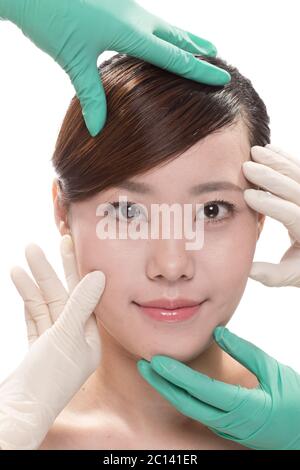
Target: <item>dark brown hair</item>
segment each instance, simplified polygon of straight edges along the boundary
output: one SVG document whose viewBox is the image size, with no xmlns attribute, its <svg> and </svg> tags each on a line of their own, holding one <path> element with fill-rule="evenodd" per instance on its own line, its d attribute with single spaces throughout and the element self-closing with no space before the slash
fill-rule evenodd
<svg viewBox="0 0 300 470">
<path fill-rule="evenodd" d="M 78 98 L 74 96 L 67 111 L 60 130 L 52 159 L 62 194 L 62 203 L 67 206 L 72 202 L 85 199 L 95 194 L 118 184 L 124 180 L 166 163 L 179 156 L 201 139 L 214 132 L 235 123 L 239 118 L 243 120 L 248 130 L 250 146 L 258 145 L 263 146 L 270 142 L 269 118 L 265 105 L 258 94 L 254 89 L 250 80 L 241 75 L 237 69 L 219 58 L 196 55 L 197 58 L 211 63 L 228 71 L 231 75 L 231 81 L 223 86 L 212 86 L 196 82 L 171 73 L 146 62 L 124 54 L 116 54 L 98 67 L 107 97 L 107 121 L 101 132 L 95 137 L 91 137 L 86 127 Z"/>
</svg>

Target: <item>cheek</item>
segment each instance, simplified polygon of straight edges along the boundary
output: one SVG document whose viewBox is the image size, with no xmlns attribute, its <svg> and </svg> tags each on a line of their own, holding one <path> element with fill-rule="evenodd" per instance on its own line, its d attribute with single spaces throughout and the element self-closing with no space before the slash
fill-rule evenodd
<svg viewBox="0 0 300 470">
<path fill-rule="evenodd" d="M 141 258 L 138 253 L 131 243 L 137 243 L 125 240 L 111 239 L 101 239 L 97 234 L 97 226 L 99 217 L 95 217 L 93 210 L 83 203 L 78 203 L 73 207 L 71 231 L 74 244 L 78 270 L 81 277 L 94 270 L 102 270 L 106 276 L 106 286 L 109 280 L 117 281 L 120 279 L 129 279 L 128 273 L 131 266 Z"/>
<path fill-rule="evenodd" d="M 122 257 L 125 257 L 126 250 L 123 250 L 122 240 L 116 240 L 102 239 L 97 236 L 97 221 L 93 215 L 79 213 L 78 208 L 71 227 L 78 269 L 81 277 L 94 270 L 102 270 L 106 276 L 106 285 L 109 278 L 118 271 L 122 265 Z"/>
<path fill-rule="evenodd" d="M 72 231 L 72 235 L 74 244 L 77 263 L 79 273 L 81 277 L 92 271 L 97 269 L 101 269 L 101 263 L 99 264 L 101 258 L 103 263 L 105 260 L 105 256 L 100 256 L 100 252 L 99 248 L 100 240 L 96 238 L 92 231 L 84 230 L 79 230 L 77 231 Z M 103 250 L 104 254 L 105 255 L 105 250 Z"/>
<path fill-rule="evenodd" d="M 257 239 L 257 223 L 256 214 L 247 210 L 237 217 L 234 221 L 223 228 L 208 230 L 206 234 L 205 255 L 205 261 L 207 276 L 212 287 L 211 293 L 217 302 L 224 307 L 224 311 L 231 315 L 239 302 L 246 286 L 249 272 L 251 268 L 255 251 Z"/>
<path fill-rule="evenodd" d="M 133 278 L 133 269 L 140 261 L 141 257 L 138 250 L 133 249 L 132 243 L 125 240 L 100 240 L 97 236 L 94 230 L 84 229 L 89 225 L 77 225 L 76 230 L 73 226 L 72 231 L 78 269 L 81 278 L 91 271 L 100 270 L 105 274 L 105 288 L 101 297 L 101 301 L 96 310 L 96 312 L 102 319 L 105 314 L 105 319 L 114 318 L 116 312 L 112 316 L 112 310 L 117 307 L 117 312 L 120 312 L 128 307 L 127 303 L 132 290 Z"/>
<path fill-rule="evenodd" d="M 92 271 L 97 270 L 102 270 L 106 276 L 106 286 L 108 280 L 119 279 L 124 279 L 124 276 L 128 277 L 129 259 L 133 262 L 134 251 L 129 253 L 125 245 L 123 240 L 100 240 L 92 233 L 84 232 L 82 231 L 73 235 L 76 257 L 81 276 L 83 276 Z"/>
</svg>

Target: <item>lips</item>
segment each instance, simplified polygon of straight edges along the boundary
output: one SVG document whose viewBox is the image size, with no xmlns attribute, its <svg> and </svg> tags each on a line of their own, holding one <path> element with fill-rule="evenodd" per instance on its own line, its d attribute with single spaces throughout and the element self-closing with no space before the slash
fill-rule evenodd
<svg viewBox="0 0 300 470">
<path fill-rule="evenodd" d="M 199 300 L 195 300 L 184 298 L 172 299 L 168 299 L 162 298 L 160 299 L 156 299 L 151 301 L 145 302 L 140 303 L 136 302 L 139 306 L 144 307 L 160 308 L 169 310 L 182 308 L 186 307 L 192 307 L 198 305 L 203 301 Z"/>
<path fill-rule="evenodd" d="M 144 314 L 144 315 L 152 320 L 168 323 L 172 323 L 185 322 L 190 319 L 190 321 L 198 316 L 203 310 L 203 304 L 205 304 L 205 301 L 201 302 L 196 302 L 189 299 L 176 299 L 176 303 L 175 301 L 170 302 L 165 300 L 157 299 L 157 300 L 141 304 L 133 302 L 137 307 L 139 312 Z M 170 307 L 170 305 L 175 305 L 175 307 Z M 180 305 L 180 307 L 176 307 L 176 305 Z M 168 305 L 166 307 L 161 305 Z"/>
</svg>

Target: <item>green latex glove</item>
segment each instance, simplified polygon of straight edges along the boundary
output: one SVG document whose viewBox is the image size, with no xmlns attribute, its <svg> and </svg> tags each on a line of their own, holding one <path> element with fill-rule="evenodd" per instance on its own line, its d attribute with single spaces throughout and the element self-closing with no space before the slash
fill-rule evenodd
<svg viewBox="0 0 300 470">
<path fill-rule="evenodd" d="M 300 375 L 290 367 L 280 363 L 256 346 L 232 333 L 226 327 L 219 326 L 214 329 L 214 337 L 221 348 L 241 363 L 256 375 L 259 382 L 258 386 L 251 389 L 236 385 L 228 384 L 211 378 L 172 358 L 161 355 L 152 356 L 151 363 L 142 359 L 137 362 L 137 367 L 142 377 L 183 414 L 201 422 L 219 436 L 239 443 L 247 447 L 259 450 L 300 449 Z"/>
<path fill-rule="evenodd" d="M 81 104 L 83 116 L 87 127 L 92 136 L 96 136 L 105 125 L 107 112 L 106 96 L 97 67 L 97 58 L 103 52 L 108 50 L 127 54 L 144 60 L 171 72 L 196 81 L 214 85 L 222 85 L 228 83 L 231 78 L 227 72 L 194 57 L 193 53 L 211 56 L 215 56 L 217 52 L 214 44 L 172 25 L 147 11 L 133 0 L 0 0 L 0 17 L 11 21 L 21 28 L 25 36 L 29 38 L 41 49 L 50 55 L 68 74 Z"/>
</svg>

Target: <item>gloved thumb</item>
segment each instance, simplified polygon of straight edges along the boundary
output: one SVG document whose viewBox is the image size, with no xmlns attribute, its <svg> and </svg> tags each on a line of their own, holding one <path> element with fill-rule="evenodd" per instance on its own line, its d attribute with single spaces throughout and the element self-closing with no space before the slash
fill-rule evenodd
<svg viewBox="0 0 300 470">
<path fill-rule="evenodd" d="M 272 287 L 277 287 L 291 285 L 292 280 L 291 277 L 291 267 L 286 265 L 286 269 L 283 263 L 281 264 L 276 264 L 265 262 L 253 262 L 249 275 L 249 277 L 262 283 L 267 286 Z"/>
<path fill-rule="evenodd" d="M 87 128 L 92 137 L 96 136 L 103 128 L 106 122 L 107 114 L 107 104 L 105 92 L 101 78 L 100 72 L 98 70 L 96 61 L 90 60 L 89 62 L 81 60 L 78 66 L 73 67 L 68 70 L 65 68 L 75 89 L 76 93 L 81 105 L 83 117 Z"/>
<path fill-rule="evenodd" d="M 214 330 L 213 334 L 216 341 L 222 349 L 256 375 L 257 379 L 267 387 L 269 382 L 268 377 L 277 367 L 273 365 L 278 362 L 261 349 L 254 344 L 236 335 L 223 326 L 217 326 Z"/>
<path fill-rule="evenodd" d="M 62 313 L 55 323 L 54 327 L 62 328 L 67 332 L 71 332 L 72 336 L 82 336 L 85 327 L 88 320 L 99 301 L 104 289 L 105 283 L 105 276 L 103 272 L 99 271 L 96 271 L 89 273 L 77 284 L 68 300 Z"/>
</svg>

